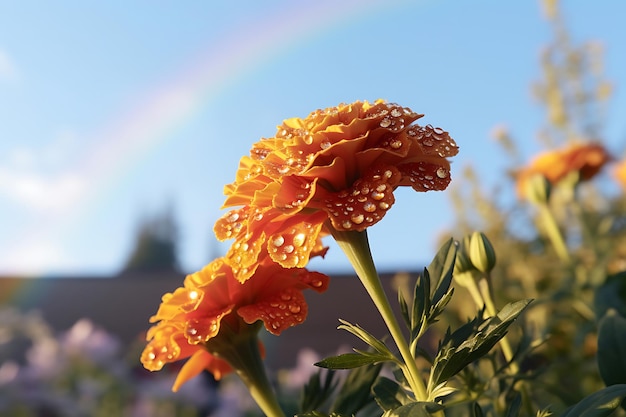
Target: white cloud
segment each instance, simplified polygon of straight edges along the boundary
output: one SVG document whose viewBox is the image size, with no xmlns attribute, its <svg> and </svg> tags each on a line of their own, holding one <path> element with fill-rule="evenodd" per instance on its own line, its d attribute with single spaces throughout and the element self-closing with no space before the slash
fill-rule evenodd
<svg viewBox="0 0 626 417">
<path fill-rule="evenodd" d="M 52 242 L 44 240 L 24 242 L 13 247 L 7 248 L 0 260 L 1 269 L 0 274 L 15 274 L 33 276 L 49 273 L 52 271 L 70 271 L 76 269 L 76 261 L 66 254 L 57 242 Z"/>
<path fill-rule="evenodd" d="M 19 75 L 16 64 L 14 63 L 13 59 L 9 56 L 7 52 L 0 48 L 0 81 L 4 80 L 9 81 L 14 81 L 18 79 Z"/>
<path fill-rule="evenodd" d="M 45 211 L 62 211 L 74 204 L 86 188 L 85 181 L 78 175 L 71 173 L 64 173 L 54 177 L 46 177 L 36 173 L 15 171 L 0 168 L 0 193 L 4 194 L 14 201 L 30 209 Z"/>
</svg>

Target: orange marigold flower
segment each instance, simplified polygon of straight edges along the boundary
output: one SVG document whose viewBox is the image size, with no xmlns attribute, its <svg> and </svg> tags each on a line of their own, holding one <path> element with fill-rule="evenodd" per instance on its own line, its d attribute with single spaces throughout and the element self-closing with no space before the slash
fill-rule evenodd
<svg viewBox="0 0 626 417">
<path fill-rule="evenodd" d="M 270 333 L 278 335 L 287 328 L 301 323 L 305 320 L 308 310 L 302 291 L 309 288 L 321 292 L 326 290 L 329 279 L 326 275 L 301 268 L 285 269 L 268 260 L 261 263 L 253 276 L 243 284 L 236 280 L 230 267 L 220 258 L 205 266 L 201 271 L 187 276 L 182 287 L 164 295 L 159 310 L 149 321 L 158 323 L 150 328 L 147 335 L 148 344 L 141 355 L 141 361 L 146 369 L 153 371 L 160 370 L 165 364 L 190 357 L 179 373 L 173 389 L 177 390 L 179 386 L 206 369 L 217 379 L 230 372 L 231 368 L 212 347 L 217 342 L 227 340 L 229 335 L 259 330 L 251 324 L 261 320 Z"/>
<path fill-rule="evenodd" d="M 602 145 L 597 143 L 582 143 L 571 145 L 566 148 L 543 153 L 538 156 L 525 168 L 516 173 L 518 195 L 524 196 L 526 184 L 529 178 L 535 175 L 540 174 L 547 178 L 551 184 L 556 184 L 568 175 L 575 172 L 579 174 L 578 181 L 586 181 L 592 179 L 602 168 L 602 167 L 612 159 L 610 155 Z"/>
<path fill-rule="evenodd" d="M 241 159 L 235 182 L 225 187 L 226 200 L 223 207 L 241 207 L 228 212 L 217 221 L 214 230 L 220 240 L 234 238 L 235 242 L 225 259 L 236 269 L 237 278 L 244 282 L 253 273 L 258 258 L 266 253 L 283 267 L 304 267 L 311 256 L 325 254 L 319 238 L 329 233 L 328 223 L 338 231 L 362 231 L 381 220 L 395 202 L 393 191 L 400 186 L 410 186 L 417 191 L 444 190 L 450 182 L 450 162 L 446 159 L 459 152 L 456 144 L 443 129 L 413 124 L 422 116 L 405 107 L 379 100 L 374 103 L 360 102 L 315 111 L 305 118 L 287 119 L 279 126 L 275 137 L 262 139 L 253 145 L 250 154 Z"/>
<path fill-rule="evenodd" d="M 623 159 L 625 160 L 619 162 L 614 168 L 612 173 L 614 177 L 622 188 L 626 191 L 626 159 Z"/>
</svg>

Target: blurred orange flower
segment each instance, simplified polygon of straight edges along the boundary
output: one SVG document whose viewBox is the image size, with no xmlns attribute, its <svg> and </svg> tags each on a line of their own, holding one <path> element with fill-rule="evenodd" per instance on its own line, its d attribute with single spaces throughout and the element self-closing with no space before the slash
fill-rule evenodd
<svg viewBox="0 0 626 417">
<path fill-rule="evenodd" d="M 586 181 L 592 179 L 602 168 L 607 163 L 612 159 L 610 155 L 602 145 L 597 143 L 581 143 L 579 144 L 571 145 L 566 148 L 543 153 L 538 156 L 525 168 L 517 172 L 516 176 L 517 186 L 517 191 L 519 196 L 524 196 L 527 182 L 531 177 L 538 174 L 542 175 L 552 184 L 556 184 L 568 175 L 577 171 L 579 181 Z"/>
<path fill-rule="evenodd" d="M 330 226 L 340 231 L 362 231 L 380 221 L 395 201 L 393 191 L 399 186 L 410 186 L 417 191 L 444 190 L 450 182 L 450 165 L 447 159 L 459 152 L 456 143 L 442 129 L 413 124 L 421 115 L 401 106 L 379 100 L 374 103 L 360 102 L 315 111 L 305 118 L 287 119 L 279 126 L 275 137 L 262 139 L 253 145 L 250 154 L 241 159 L 235 182 L 225 187 L 226 200 L 223 207 L 243 207 L 229 211 L 217 221 L 214 230 L 219 240 L 234 238 L 235 242 L 226 257 L 228 263 L 235 268 L 237 278 L 243 282 L 254 272 L 258 257 L 266 253 L 283 267 L 304 267 L 311 256 L 325 253 L 319 239 L 330 232 Z"/>
<path fill-rule="evenodd" d="M 614 177 L 622 188 L 626 191 L 626 158 L 618 163 L 617 164 L 614 168 L 613 171 L 613 175 Z"/>
<path fill-rule="evenodd" d="M 230 366 L 211 346 L 227 345 L 230 336 L 252 331 L 256 334 L 258 327 L 250 326 L 260 319 L 270 333 L 278 335 L 287 328 L 302 323 L 307 316 L 308 308 L 302 293 L 303 289 L 313 289 L 319 292 L 326 291 L 329 278 L 323 274 L 301 269 L 285 269 L 267 259 L 257 269 L 256 274 L 243 284 L 234 278 L 231 268 L 220 258 L 205 266 L 201 271 L 187 276 L 182 287 L 164 295 L 158 311 L 149 321 L 158 323 L 149 329 L 147 336 L 148 343 L 141 356 L 141 361 L 145 368 L 152 371 L 160 370 L 165 364 L 191 357 L 181 369 L 173 388 L 174 392 L 185 382 L 206 369 L 217 379 L 232 371 Z"/>
</svg>

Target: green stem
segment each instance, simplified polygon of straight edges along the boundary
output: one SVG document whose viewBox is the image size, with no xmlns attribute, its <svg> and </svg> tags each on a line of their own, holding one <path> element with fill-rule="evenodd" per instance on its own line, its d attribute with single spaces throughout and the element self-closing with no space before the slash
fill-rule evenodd
<svg viewBox="0 0 626 417">
<path fill-rule="evenodd" d="M 562 261 L 568 263 L 570 262 L 569 252 L 565 243 L 563 236 L 553 215 L 549 208 L 545 203 L 540 206 L 540 214 L 546 230 L 546 232 L 557 254 Z"/>
<path fill-rule="evenodd" d="M 247 326 L 252 329 L 239 333 L 232 333 L 219 340 L 211 341 L 206 345 L 210 352 L 228 362 L 247 387 L 251 395 L 266 416 L 271 417 L 286 417 L 277 400 L 266 373 L 259 349 L 258 330 L 258 325 Z"/>
<path fill-rule="evenodd" d="M 405 376 L 415 396 L 418 401 L 427 401 L 428 395 L 425 386 L 406 340 L 398 323 L 383 288 L 373 261 L 367 237 L 367 232 L 345 231 L 338 231 L 330 226 L 331 233 L 349 260 L 367 292 L 379 311 L 395 342 L 405 363 Z"/>
</svg>

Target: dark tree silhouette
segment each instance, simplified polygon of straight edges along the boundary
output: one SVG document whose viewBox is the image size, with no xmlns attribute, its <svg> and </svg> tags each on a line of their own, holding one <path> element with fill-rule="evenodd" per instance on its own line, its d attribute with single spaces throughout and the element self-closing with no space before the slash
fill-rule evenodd
<svg viewBox="0 0 626 417">
<path fill-rule="evenodd" d="M 172 209 L 167 209 L 164 213 L 153 216 L 142 221 L 139 226 L 136 236 L 136 243 L 123 269 L 126 272 L 140 272 L 169 271 L 178 272 L 179 268 L 177 254 L 177 228 Z"/>
</svg>

